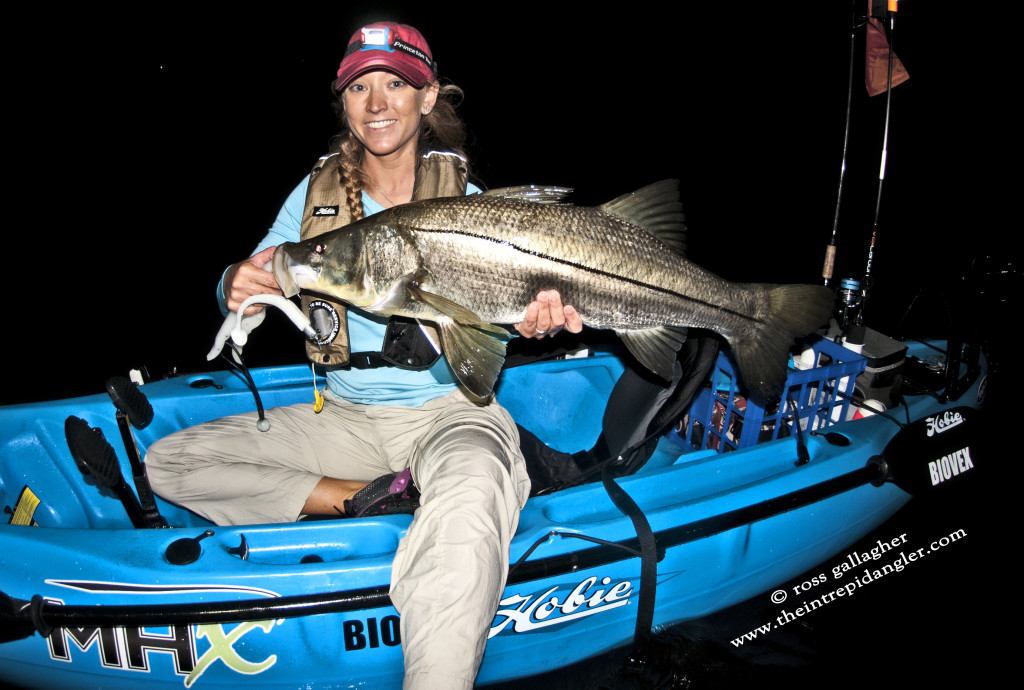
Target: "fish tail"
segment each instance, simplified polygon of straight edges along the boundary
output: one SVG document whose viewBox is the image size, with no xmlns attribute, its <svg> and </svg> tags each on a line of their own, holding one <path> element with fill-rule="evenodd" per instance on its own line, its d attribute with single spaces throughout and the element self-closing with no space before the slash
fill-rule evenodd
<svg viewBox="0 0 1024 690">
<path fill-rule="evenodd" d="M 796 338 L 806 336 L 827 323 L 834 304 L 834 295 L 828 287 L 814 285 L 783 285 L 767 287 L 768 315 L 751 334 L 729 340 L 740 371 L 740 376 L 754 399 L 762 404 L 779 401 L 784 391 L 787 374 L 788 351 Z"/>
</svg>

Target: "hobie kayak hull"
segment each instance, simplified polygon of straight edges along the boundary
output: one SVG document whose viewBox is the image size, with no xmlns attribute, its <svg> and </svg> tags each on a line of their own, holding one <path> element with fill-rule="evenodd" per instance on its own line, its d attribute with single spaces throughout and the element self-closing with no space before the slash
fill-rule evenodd
<svg viewBox="0 0 1024 690">
<path fill-rule="evenodd" d="M 249 682 L 268 687 L 400 687 L 402 674 L 400 618 L 387 597 L 392 554 L 412 518 L 404 516 L 277 525 L 215 526 L 161 502 L 172 529 L 128 529 L 119 502 L 83 482 L 58 435 L 65 416 L 74 412 L 116 439 L 108 400 L 98 396 L 53 405 L 5 410 L 5 434 L 12 430 L 0 456 L 5 503 L 14 503 L 28 486 L 41 500 L 33 515 L 38 527 L 0 526 L 0 585 L 11 622 L 0 646 L 2 680 L 22 686 L 131 687 L 201 687 Z M 616 481 L 643 509 L 660 547 L 653 625 L 662 626 L 707 615 L 771 589 L 839 554 L 883 523 L 911 498 L 890 482 L 878 487 L 861 479 L 829 496 L 815 495 L 817 488 L 864 471 L 868 459 L 882 455 L 897 426 L 877 416 L 831 427 L 849 443 L 836 443 L 821 435 L 805 435 L 808 461 L 801 463 L 793 436 L 722 455 L 711 450 L 684 452 L 679 437 L 664 438 L 643 471 Z M 510 552 L 512 562 L 528 556 L 512 573 L 495 616 L 478 682 L 482 684 L 536 675 L 607 651 L 631 641 L 638 612 L 641 560 L 634 554 L 636 531 L 597 482 L 530 499 Z M 208 375 L 221 390 L 189 387 L 207 376 L 147 385 L 158 420 L 137 435 L 141 448 L 171 430 L 252 405 L 247 392 L 230 374 Z M 617 359 L 601 356 L 578 362 L 547 362 L 529 375 L 573 376 L 582 379 L 577 405 L 562 386 L 560 404 L 594 407 L 598 414 L 584 410 L 569 437 L 557 437 L 566 426 L 553 424 L 545 440 L 568 451 L 587 446 L 597 434 L 603 398 L 622 369 Z M 265 405 L 286 404 L 309 394 L 308 369 L 258 372 Z M 183 541 L 198 544 L 198 558 L 176 566 L 172 546 Z M 916 419 L 943 407 L 934 401 L 914 400 L 910 411 Z M 513 408 L 519 403 L 515 375 L 502 382 Z M 805 505 L 788 497 L 807 495 Z"/>
</svg>

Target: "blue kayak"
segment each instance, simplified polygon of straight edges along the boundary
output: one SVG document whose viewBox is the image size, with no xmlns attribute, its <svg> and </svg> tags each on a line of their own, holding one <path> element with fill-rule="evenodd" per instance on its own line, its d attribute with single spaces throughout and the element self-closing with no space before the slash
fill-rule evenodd
<svg viewBox="0 0 1024 690">
<path fill-rule="evenodd" d="M 218 526 L 156 497 L 162 527 L 146 524 L 123 487 L 132 478 L 131 444 L 143 455 L 151 442 L 180 428 L 257 407 L 240 374 L 224 370 L 147 383 L 139 389 L 154 409 L 152 422 L 127 434 L 109 394 L 0 408 L 0 498 L 9 519 L 0 528 L 0 681 L 24 687 L 234 687 L 241 683 L 270 688 L 401 687 L 402 667 L 399 618 L 388 597 L 391 560 L 412 516 L 405 515 L 258 525 Z M 638 471 L 531 497 L 512 543 L 508 585 L 495 615 L 478 681 L 481 685 L 537 675 L 628 644 L 646 630 L 708 615 L 773 588 L 837 555 L 885 522 L 918 491 L 942 491 L 974 475 L 971 435 L 985 390 L 985 362 L 969 367 L 942 350 L 945 344 L 907 343 L 904 361 L 921 371 L 951 361 L 955 370 L 926 391 L 904 386 L 901 405 L 880 413 L 854 405 L 855 382 L 868 373 L 868 358 L 821 338 L 807 343 L 813 362 L 797 356 L 780 409 L 764 409 L 742 397 L 728 352 L 723 352 L 693 403 Z M 587 356 L 538 362 L 504 371 L 496 395 L 517 421 L 552 448 L 569 453 L 591 447 L 599 433 L 607 400 L 625 365 L 613 350 Z M 111 463 L 127 481 L 115 489 L 84 473 L 69 447 L 69 417 L 111 442 Z M 312 401 L 310 368 L 298 365 L 253 370 L 252 377 L 265 407 Z M 646 537 L 609 488 L 625 493 L 651 528 Z"/>
</svg>

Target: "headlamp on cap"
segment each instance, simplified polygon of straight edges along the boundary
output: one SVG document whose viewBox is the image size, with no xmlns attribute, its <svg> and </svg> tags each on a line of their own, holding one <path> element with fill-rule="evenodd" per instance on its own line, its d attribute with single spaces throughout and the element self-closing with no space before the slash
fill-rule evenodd
<svg viewBox="0 0 1024 690">
<path fill-rule="evenodd" d="M 361 30 L 362 38 L 360 50 L 375 49 L 380 49 L 391 50 L 388 38 L 388 29 L 383 27 L 365 27 Z"/>
</svg>

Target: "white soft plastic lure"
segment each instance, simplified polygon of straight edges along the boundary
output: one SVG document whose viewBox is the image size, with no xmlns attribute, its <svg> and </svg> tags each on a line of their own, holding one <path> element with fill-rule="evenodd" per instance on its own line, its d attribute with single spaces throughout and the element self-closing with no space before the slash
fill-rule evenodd
<svg viewBox="0 0 1024 690">
<path fill-rule="evenodd" d="M 315 338 L 316 334 L 307 316 L 290 300 L 280 295 L 268 294 L 252 295 L 242 303 L 237 312 L 230 312 L 216 335 L 213 347 L 206 357 L 209 362 L 218 356 L 229 339 L 241 350 L 247 342 L 248 336 L 265 318 L 266 310 L 245 316 L 244 311 L 253 304 L 264 304 L 278 308 L 308 337 Z M 237 352 L 233 350 L 233 357 L 238 361 Z"/>
</svg>

